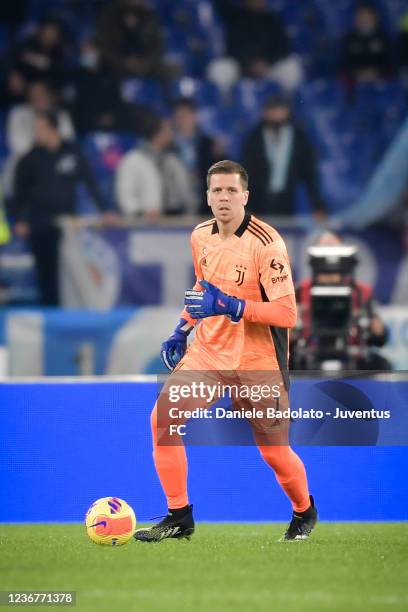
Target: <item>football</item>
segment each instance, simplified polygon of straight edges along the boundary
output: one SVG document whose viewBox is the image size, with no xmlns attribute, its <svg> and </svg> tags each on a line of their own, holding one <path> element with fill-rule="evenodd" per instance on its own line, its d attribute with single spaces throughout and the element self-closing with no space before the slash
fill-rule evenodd
<svg viewBox="0 0 408 612">
<path fill-rule="evenodd" d="M 86 513 L 85 522 L 87 534 L 94 543 L 106 545 L 122 545 L 129 541 L 135 532 L 136 526 L 136 517 L 132 508 L 128 503 L 121 499 L 116 497 L 105 497 L 94 502 Z"/>
</svg>

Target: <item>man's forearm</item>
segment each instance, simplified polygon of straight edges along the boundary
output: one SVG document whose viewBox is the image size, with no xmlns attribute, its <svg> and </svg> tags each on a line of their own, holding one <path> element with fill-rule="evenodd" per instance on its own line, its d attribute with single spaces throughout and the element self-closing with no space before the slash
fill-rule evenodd
<svg viewBox="0 0 408 612">
<path fill-rule="evenodd" d="M 296 325 L 297 313 L 295 295 L 291 294 L 277 299 L 270 302 L 258 302 L 250 300 L 246 300 L 243 318 L 249 322 L 260 323 L 277 327 L 292 328 Z"/>
</svg>

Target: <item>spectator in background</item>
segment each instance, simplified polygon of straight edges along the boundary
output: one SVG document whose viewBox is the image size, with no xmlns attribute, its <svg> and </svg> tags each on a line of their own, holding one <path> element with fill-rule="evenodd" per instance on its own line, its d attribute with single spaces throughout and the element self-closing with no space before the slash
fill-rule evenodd
<svg viewBox="0 0 408 612">
<path fill-rule="evenodd" d="M 66 56 L 64 32 L 59 21 L 51 18 L 47 18 L 41 23 L 36 31 L 32 35 L 27 37 L 17 48 L 13 54 L 12 65 L 15 68 L 22 74 L 27 81 L 31 81 L 40 79 L 50 81 L 54 86 L 59 87 L 64 83 L 66 71 L 65 61 Z"/>
<path fill-rule="evenodd" d="M 214 0 L 223 21 L 226 32 L 227 48 L 227 54 L 238 61 L 243 76 L 259 79 L 268 78 L 280 82 L 284 89 L 290 91 L 295 89 L 303 78 L 302 69 L 299 59 L 295 56 L 291 55 L 289 41 L 284 26 L 279 18 L 268 6 L 267 0 L 244 0 L 243 6 L 239 7 L 231 0 Z"/>
<path fill-rule="evenodd" d="M 136 149 L 127 153 L 120 162 L 117 169 L 115 191 L 119 207 L 126 216 L 140 216 L 155 220 L 164 214 L 180 214 L 186 212 L 196 212 L 196 203 L 194 187 L 188 172 L 181 160 L 170 148 L 172 143 L 173 135 L 170 122 L 163 118 L 152 118 L 146 128 L 146 139 L 143 145 Z"/>
<path fill-rule="evenodd" d="M 253 212 L 262 215 L 293 215 L 296 211 L 296 188 L 302 184 L 306 188 L 314 214 L 318 220 L 325 215 L 325 206 L 319 192 L 317 165 L 315 152 L 302 130 L 293 120 L 289 102 L 281 96 L 273 96 L 267 103 L 263 110 L 261 121 L 248 136 L 243 146 L 243 164 L 251 178 L 251 190 L 250 207 Z"/>
<path fill-rule="evenodd" d="M 63 138 L 68 139 L 74 138 L 75 133 L 69 113 L 65 110 L 58 108 L 58 97 L 56 92 L 46 81 L 34 81 L 28 87 L 27 102 L 12 108 L 7 118 L 6 128 L 7 138 L 7 142 L 10 152 L 14 155 L 20 155 L 27 152 L 33 144 L 35 135 L 34 127 L 35 123 L 36 113 L 46 111 L 53 111 L 57 114 L 58 120 L 58 127 Z"/>
<path fill-rule="evenodd" d="M 113 0 L 103 11 L 97 32 L 96 39 L 103 61 L 112 69 L 122 76 L 142 78 L 158 77 L 162 74 L 163 46 L 161 28 L 153 10 L 148 8 L 144 0 Z"/>
<path fill-rule="evenodd" d="M 78 133 L 85 133 L 91 131 L 119 130 L 140 132 L 147 111 L 141 106 L 127 104 L 122 101 L 120 81 L 117 73 L 103 63 L 99 49 L 93 39 L 86 39 L 81 47 L 80 66 L 72 77 L 75 91 L 75 100 L 73 106 L 73 115 Z"/>
<path fill-rule="evenodd" d="M 17 69 L 13 68 L 4 72 L 1 78 L 0 87 L 0 107 L 2 111 L 7 112 L 14 106 L 26 102 L 26 82 L 22 74 Z"/>
<path fill-rule="evenodd" d="M 6 133 L 7 143 L 10 153 L 4 173 L 4 181 L 6 194 L 9 195 L 13 190 L 13 179 L 15 166 L 19 158 L 30 150 L 34 142 L 35 136 L 35 120 L 37 112 L 52 111 L 56 113 L 60 134 L 65 139 L 72 139 L 75 135 L 74 129 L 68 112 L 58 108 L 57 99 L 57 95 L 50 85 L 43 81 L 33 81 L 28 87 L 27 102 L 11 109 L 8 115 L 6 123 Z"/>
<path fill-rule="evenodd" d="M 225 157 L 224 143 L 220 140 L 211 138 L 202 132 L 199 126 L 197 109 L 194 101 L 188 98 L 181 98 L 174 103 L 173 110 L 174 147 L 183 163 L 190 173 L 191 181 L 195 191 L 197 201 L 202 197 L 203 189 L 206 193 L 206 183 L 207 169 L 217 161 Z M 206 198 L 200 203 L 199 214 L 207 214 L 208 205 Z"/>
<path fill-rule="evenodd" d="M 341 61 L 341 71 L 351 84 L 357 81 L 374 81 L 388 76 L 393 72 L 391 46 L 390 42 L 384 29 L 381 24 L 379 15 L 376 9 L 368 4 L 362 4 L 357 10 L 354 17 L 354 28 L 344 37 Z"/>
<path fill-rule="evenodd" d="M 84 181 L 100 210 L 107 211 L 108 207 L 101 194 L 88 164 L 77 145 L 63 140 L 58 127 L 58 117 L 56 112 L 38 112 L 35 118 L 35 146 L 19 162 L 16 169 L 15 188 L 12 211 L 15 221 L 14 232 L 19 237 L 28 239 L 35 260 L 42 305 L 57 306 L 59 301 L 58 256 L 61 231 L 57 224 L 59 215 L 75 215 L 76 191 L 77 182 Z M 113 213 L 105 212 L 105 221 L 113 221 Z"/>
</svg>

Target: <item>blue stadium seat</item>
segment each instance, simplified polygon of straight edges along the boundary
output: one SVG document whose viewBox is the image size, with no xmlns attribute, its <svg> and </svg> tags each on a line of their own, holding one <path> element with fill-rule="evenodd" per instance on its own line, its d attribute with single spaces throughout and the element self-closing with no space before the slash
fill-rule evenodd
<svg viewBox="0 0 408 612">
<path fill-rule="evenodd" d="M 267 0 L 268 8 L 273 11 L 277 13 L 282 13 L 284 10 L 286 5 L 286 1 L 284 0 Z"/>
<path fill-rule="evenodd" d="M 330 2 L 326 0 L 312 0 L 316 9 L 320 14 L 323 20 L 325 32 L 329 33 L 330 37 L 339 40 L 351 27 L 356 5 L 355 0 L 336 0 L 336 2 Z"/>
<path fill-rule="evenodd" d="M 294 24 L 286 28 L 289 39 L 290 39 L 291 47 L 293 51 L 302 55 L 303 60 L 303 54 L 309 52 L 313 47 L 315 38 L 313 33 L 305 29 L 300 25 Z"/>
<path fill-rule="evenodd" d="M 358 178 L 353 174 L 353 170 L 349 168 L 344 160 L 330 160 L 320 164 L 320 172 L 322 188 L 324 196 L 328 202 L 332 211 L 340 211 L 347 207 L 355 201 L 362 191 L 363 186 Z"/>
<path fill-rule="evenodd" d="M 192 98 L 200 107 L 217 107 L 221 105 L 221 95 L 217 87 L 210 81 L 188 77 L 183 77 L 183 78 L 173 81 L 170 88 L 170 96 L 172 100 L 182 97 Z"/>
<path fill-rule="evenodd" d="M 55 4 L 54 0 L 29 0 L 28 5 L 28 15 L 29 19 L 40 20 L 46 14 L 50 12 Z"/>
<path fill-rule="evenodd" d="M 376 5 L 381 16 L 384 27 L 388 30 L 391 35 L 396 35 L 398 28 L 398 23 L 402 16 L 407 10 L 407 5 L 406 0 L 375 0 L 374 4 Z"/>
<path fill-rule="evenodd" d="M 343 85 L 334 79 L 316 79 L 310 82 L 305 83 L 301 86 L 297 96 L 308 105 L 338 108 L 343 106 L 345 102 L 345 93 Z"/>
<path fill-rule="evenodd" d="M 360 124 L 368 125 L 368 129 L 370 129 L 377 134 L 383 136 L 383 143 L 390 141 L 398 126 L 403 119 L 406 107 L 406 95 L 401 84 L 397 81 L 389 81 L 391 82 L 371 83 L 363 83 L 357 84 L 355 91 L 354 106 L 359 119 Z"/>
<path fill-rule="evenodd" d="M 247 78 L 243 78 L 234 87 L 232 91 L 231 106 L 234 112 L 241 112 L 258 115 L 268 98 L 273 95 L 281 93 L 281 88 L 278 83 L 268 80 L 258 80 Z"/>
<path fill-rule="evenodd" d="M 125 153 L 137 145 L 138 140 L 133 134 L 123 133 L 99 132 L 86 134 L 82 141 L 82 148 L 94 172 L 100 188 L 107 199 L 112 205 L 114 201 L 113 192 L 114 175 L 118 164 Z M 89 201 L 89 194 L 84 190 L 80 188 L 78 196 L 79 205 L 81 212 L 89 212 L 91 205 Z"/>
<path fill-rule="evenodd" d="M 142 104 L 159 113 L 164 113 L 166 108 L 164 102 L 162 90 L 159 81 L 152 79 L 127 79 L 122 81 L 121 86 L 121 93 L 124 101 L 133 103 Z"/>
<path fill-rule="evenodd" d="M 165 0 L 158 8 L 165 35 L 167 53 L 180 64 L 184 74 L 194 77 L 202 78 L 209 61 L 221 55 L 224 49 L 224 39 L 223 30 L 211 3 L 207 0 L 183 0 L 176 3 Z"/>
<path fill-rule="evenodd" d="M 124 133 L 102 132 L 95 132 L 87 134 L 83 139 L 82 144 L 83 149 L 95 171 L 110 172 L 114 172 L 118 163 L 123 155 L 137 144 L 137 138 L 132 134 Z"/>
<path fill-rule="evenodd" d="M 220 114 L 217 108 L 213 107 L 198 107 L 198 114 L 199 124 L 202 130 L 207 134 L 212 135 L 216 135 L 223 132 L 222 122 L 220 118 Z"/>
<path fill-rule="evenodd" d="M 248 132 L 255 125 L 259 118 L 259 113 L 252 113 L 244 112 L 237 107 L 233 106 L 224 106 L 218 109 L 216 113 L 214 124 L 215 129 L 213 133 L 223 137 L 227 144 L 227 151 L 229 158 L 238 160 L 241 159 L 243 141 Z"/>
<path fill-rule="evenodd" d="M 401 82 L 397 80 L 392 80 L 390 81 L 386 81 L 373 84 L 373 91 L 376 101 L 376 105 L 379 110 L 385 111 L 389 108 L 406 108 L 407 98 L 405 90 Z"/>
</svg>

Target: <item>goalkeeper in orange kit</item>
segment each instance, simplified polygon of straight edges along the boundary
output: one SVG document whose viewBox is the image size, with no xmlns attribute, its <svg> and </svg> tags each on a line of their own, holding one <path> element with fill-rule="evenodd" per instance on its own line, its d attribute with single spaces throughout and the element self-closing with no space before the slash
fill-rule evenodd
<svg viewBox="0 0 408 612">
<path fill-rule="evenodd" d="M 244 382 L 274 380 L 279 388 L 279 408 L 288 408 L 288 333 L 296 322 L 296 303 L 289 260 L 284 242 L 275 229 L 245 211 L 249 196 L 248 177 L 244 167 L 226 159 L 215 164 L 207 171 L 208 203 L 212 210 L 214 218 L 197 226 L 192 233 L 191 241 L 196 280 L 195 287 L 185 293 L 185 305 L 180 321 L 173 334 L 162 346 L 162 360 L 172 372 L 152 413 L 151 419 L 155 467 L 168 502 L 168 513 L 162 521 L 150 528 L 138 530 L 135 535 L 136 540 L 153 542 L 168 538 L 190 537 L 194 531 L 194 520 L 187 490 L 187 461 L 185 449 L 180 436 L 170 433 L 171 421 L 168 417 L 168 391 L 172 384 L 194 380 L 194 372 L 205 372 L 204 377 L 213 382 L 217 379 L 217 373 L 229 371 L 234 380 Z M 292 518 L 282 540 L 303 540 L 308 538 L 317 520 L 317 513 L 313 498 L 309 493 L 305 469 L 301 460 L 288 444 L 289 419 L 261 420 L 249 418 L 255 441 L 263 458 L 274 472 L 278 482 L 291 502 L 293 510 Z M 197 324 L 195 339 L 187 349 L 187 336 Z M 184 400 L 183 407 L 191 407 L 191 401 Z"/>
</svg>

